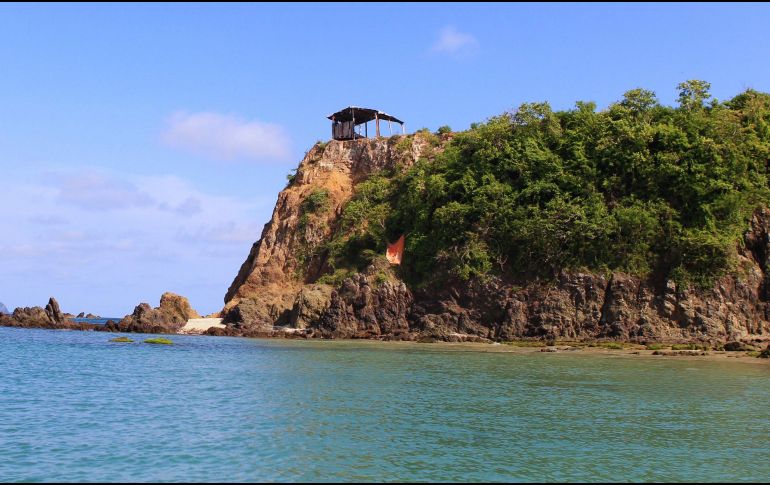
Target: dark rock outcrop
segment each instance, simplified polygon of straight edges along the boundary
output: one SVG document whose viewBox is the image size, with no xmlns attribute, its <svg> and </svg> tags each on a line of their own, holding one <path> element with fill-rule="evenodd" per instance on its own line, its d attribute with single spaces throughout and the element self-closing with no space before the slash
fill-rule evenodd
<svg viewBox="0 0 770 485">
<path fill-rule="evenodd" d="M 59 305 L 55 298 L 51 297 L 45 308 L 37 306 L 33 307 L 22 307 L 16 308 L 12 314 L 0 314 L 0 326 L 27 328 L 57 329 L 78 330 L 101 330 L 101 326 L 87 323 L 74 323 L 70 314 L 61 312 Z"/>
<path fill-rule="evenodd" d="M 55 298 L 51 297 L 48 303 L 45 308 L 45 311 L 48 317 L 53 323 L 57 324 L 61 324 L 64 320 L 64 316 L 61 311 L 58 303 Z"/>
<path fill-rule="evenodd" d="M 373 285 L 363 273 L 355 277 L 346 279 L 340 288 L 331 293 L 328 307 L 322 311 L 316 321 L 310 323 L 310 327 L 317 332 L 319 337 L 328 338 L 379 338 L 385 335 L 396 338 L 408 336 L 410 330 L 408 317 L 413 300 L 412 294 L 403 282 L 386 281 L 378 285 Z"/>
</svg>

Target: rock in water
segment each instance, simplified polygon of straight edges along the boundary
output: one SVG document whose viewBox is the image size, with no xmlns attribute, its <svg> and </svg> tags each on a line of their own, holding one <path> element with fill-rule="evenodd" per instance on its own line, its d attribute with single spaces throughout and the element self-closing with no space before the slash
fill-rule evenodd
<svg viewBox="0 0 770 485">
<path fill-rule="evenodd" d="M 166 291 L 161 298 L 159 307 L 153 309 L 148 303 L 141 303 L 136 306 L 132 314 L 127 316 L 116 325 L 106 325 L 110 330 L 124 332 L 159 333 L 175 333 L 185 325 L 189 319 L 201 317 L 191 306 L 187 298 Z"/>
<path fill-rule="evenodd" d="M 55 298 L 51 297 L 48 303 L 45 308 L 45 311 L 52 323 L 59 324 L 63 322 L 64 318 L 61 311 L 58 303 Z"/>
<path fill-rule="evenodd" d="M 4 304 L 0 302 L 0 314 L 10 314 L 10 313 L 7 308 Z"/>
</svg>

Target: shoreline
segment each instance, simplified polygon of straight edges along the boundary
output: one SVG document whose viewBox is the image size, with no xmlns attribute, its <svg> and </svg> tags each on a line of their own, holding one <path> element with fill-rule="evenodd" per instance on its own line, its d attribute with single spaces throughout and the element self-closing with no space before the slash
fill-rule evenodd
<svg viewBox="0 0 770 485">
<path fill-rule="evenodd" d="M 384 345 L 388 346 L 438 351 L 496 353 L 521 354 L 565 354 L 590 356 L 639 357 L 692 360 L 753 362 L 766 365 L 770 364 L 770 359 L 757 357 L 744 351 L 695 350 L 647 349 L 641 344 L 616 342 L 624 347 L 620 349 L 603 347 L 599 344 L 572 342 L 552 346 L 538 345 L 523 341 L 497 342 L 488 343 L 482 342 L 448 342 L 442 341 L 430 342 L 404 341 L 369 339 L 293 339 L 262 337 L 235 337 L 267 341 L 284 340 L 289 341 L 298 340 L 304 342 L 314 342 L 359 344 L 363 346 Z"/>
<path fill-rule="evenodd" d="M 149 335 L 160 335 L 192 337 L 227 337 L 243 339 L 271 341 L 287 341 L 338 343 L 354 343 L 360 345 L 399 347 L 433 351 L 438 350 L 445 351 L 522 354 L 540 353 L 545 354 L 575 354 L 580 355 L 626 357 L 657 357 L 693 360 L 754 362 L 760 364 L 770 364 L 770 358 L 759 358 L 758 355 L 763 349 L 729 351 L 700 348 L 696 349 L 672 348 L 673 345 L 683 347 L 689 345 L 677 343 L 670 344 L 656 343 L 645 345 L 634 342 L 611 341 L 593 342 L 566 341 L 547 346 L 545 342 L 534 340 L 519 340 L 498 342 L 490 341 L 441 341 L 398 340 L 383 338 L 358 338 L 348 339 L 326 338 L 305 338 L 284 333 L 269 335 L 214 335 L 201 331 L 180 331 L 176 333 L 161 333 L 108 331 L 101 326 L 77 324 L 79 325 L 39 326 L 26 326 L 4 325 L 0 327 L 24 329 L 96 332 L 106 334 L 130 334 L 143 333 Z"/>
</svg>

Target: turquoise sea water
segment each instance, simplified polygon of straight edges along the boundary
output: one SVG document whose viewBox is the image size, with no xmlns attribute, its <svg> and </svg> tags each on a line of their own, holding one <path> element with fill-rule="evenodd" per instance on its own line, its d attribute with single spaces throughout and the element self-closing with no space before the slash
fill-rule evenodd
<svg viewBox="0 0 770 485">
<path fill-rule="evenodd" d="M 76 323 L 87 323 L 99 325 L 105 325 L 108 321 L 112 321 L 116 323 L 121 321 L 122 317 L 114 317 L 112 318 L 72 318 L 71 320 Z"/>
<path fill-rule="evenodd" d="M 490 353 L 452 350 L 436 345 L 354 342 L 261 340 L 173 335 L 174 347 L 140 343 L 147 336 L 131 335 L 136 344 L 109 343 L 110 333 L 0 328 L 0 481 L 426 481 L 723 481 L 766 481 L 770 475 L 770 366 L 751 363 L 648 357 L 577 355 L 573 353 Z"/>
</svg>

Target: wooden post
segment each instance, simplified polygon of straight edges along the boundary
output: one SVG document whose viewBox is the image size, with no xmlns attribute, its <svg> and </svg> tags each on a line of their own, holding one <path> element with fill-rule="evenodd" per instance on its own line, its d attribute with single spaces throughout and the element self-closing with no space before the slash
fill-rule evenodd
<svg viewBox="0 0 770 485">
<path fill-rule="evenodd" d="M 380 130 L 378 113 L 375 112 L 376 131 L 376 137 L 379 138 L 380 136 Z"/>
</svg>

